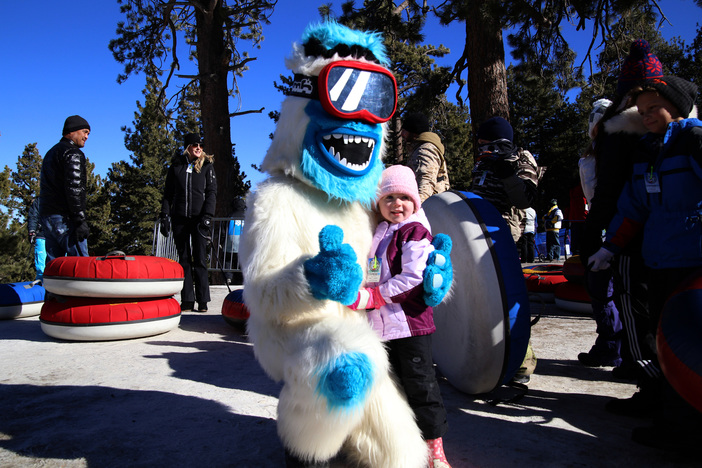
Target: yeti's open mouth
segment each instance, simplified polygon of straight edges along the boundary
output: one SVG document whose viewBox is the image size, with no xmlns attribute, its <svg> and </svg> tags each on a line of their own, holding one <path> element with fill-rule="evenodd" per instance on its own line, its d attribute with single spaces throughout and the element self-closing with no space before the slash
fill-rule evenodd
<svg viewBox="0 0 702 468">
<path fill-rule="evenodd" d="M 365 136 L 337 133 L 323 135 L 322 144 L 330 156 L 340 165 L 352 171 L 362 171 L 369 167 L 372 157 L 375 145 L 375 139 Z"/>
</svg>

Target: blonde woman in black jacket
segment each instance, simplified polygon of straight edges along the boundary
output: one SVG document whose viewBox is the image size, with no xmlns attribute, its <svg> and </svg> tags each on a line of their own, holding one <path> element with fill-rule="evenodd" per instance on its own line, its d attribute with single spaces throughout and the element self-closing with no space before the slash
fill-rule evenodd
<svg viewBox="0 0 702 468">
<path fill-rule="evenodd" d="M 180 263 L 184 270 L 184 282 L 181 294 L 181 311 L 195 310 L 206 313 L 210 296 L 208 280 L 207 249 L 208 240 L 211 236 L 211 219 L 215 213 L 217 187 L 212 155 L 205 154 L 199 135 L 192 132 L 184 137 L 184 153 L 175 157 L 167 173 L 161 212 L 161 232 L 166 236 L 172 226 L 174 239 Z M 197 300 L 197 309 L 193 308 Z"/>
</svg>

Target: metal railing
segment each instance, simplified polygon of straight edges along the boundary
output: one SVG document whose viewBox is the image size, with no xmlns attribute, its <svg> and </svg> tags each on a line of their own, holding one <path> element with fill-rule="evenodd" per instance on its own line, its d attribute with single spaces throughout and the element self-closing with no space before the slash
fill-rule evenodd
<svg viewBox="0 0 702 468">
<path fill-rule="evenodd" d="M 243 229 L 244 221 L 243 217 L 229 217 L 225 218 L 212 218 L 212 240 L 208 257 L 208 271 L 221 271 L 228 273 L 241 272 L 238 256 L 239 239 Z M 164 257 L 178 262 L 178 256 L 171 230 L 166 237 L 160 232 L 160 224 L 157 220 L 154 227 L 152 250 L 152 255 Z"/>
</svg>

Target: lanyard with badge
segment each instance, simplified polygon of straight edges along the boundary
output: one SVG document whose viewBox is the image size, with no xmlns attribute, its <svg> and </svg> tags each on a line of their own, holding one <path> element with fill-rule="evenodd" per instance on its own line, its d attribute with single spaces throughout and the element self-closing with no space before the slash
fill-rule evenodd
<svg viewBox="0 0 702 468">
<path fill-rule="evenodd" d="M 647 194 L 648 193 L 659 193 L 661 192 L 658 175 L 657 173 L 654 173 L 653 166 L 650 166 L 650 170 L 644 175 L 644 181 Z"/>
<path fill-rule="evenodd" d="M 380 281 L 381 273 L 381 265 L 382 263 L 378 257 L 374 255 L 374 257 L 368 259 L 368 269 L 367 282 L 372 283 L 377 283 Z"/>
</svg>

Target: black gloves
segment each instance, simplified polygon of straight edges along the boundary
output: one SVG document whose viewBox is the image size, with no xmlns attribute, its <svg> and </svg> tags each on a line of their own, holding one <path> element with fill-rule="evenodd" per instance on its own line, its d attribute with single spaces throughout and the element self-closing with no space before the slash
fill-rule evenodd
<svg viewBox="0 0 702 468">
<path fill-rule="evenodd" d="M 499 158 L 494 160 L 491 168 L 494 174 L 497 178 L 504 179 L 509 177 L 515 174 L 515 168 L 513 163 L 503 158 Z"/>
<path fill-rule="evenodd" d="M 168 235 L 171 229 L 171 224 L 170 217 L 167 215 L 161 215 L 159 222 L 160 222 L 160 233 L 165 236 L 169 236 Z"/>
<path fill-rule="evenodd" d="M 35 244 L 36 238 L 37 236 L 35 231 L 30 231 L 29 234 L 29 241 L 31 245 Z"/>
<path fill-rule="evenodd" d="M 76 224 L 75 231 L 75 235 L 77 242 L 81 242 L 88 238 L 89 232 L 89 227 L 87 223 L 88 222 L 83 221 L 78 224 Z"/>
<path fill-rule="evenodd" d="M 211 229 L 211 220 L 210 216 L 206 215 L 201 218 L 199 229 L 203 232 L 210 233 Z"/>
</svg>

